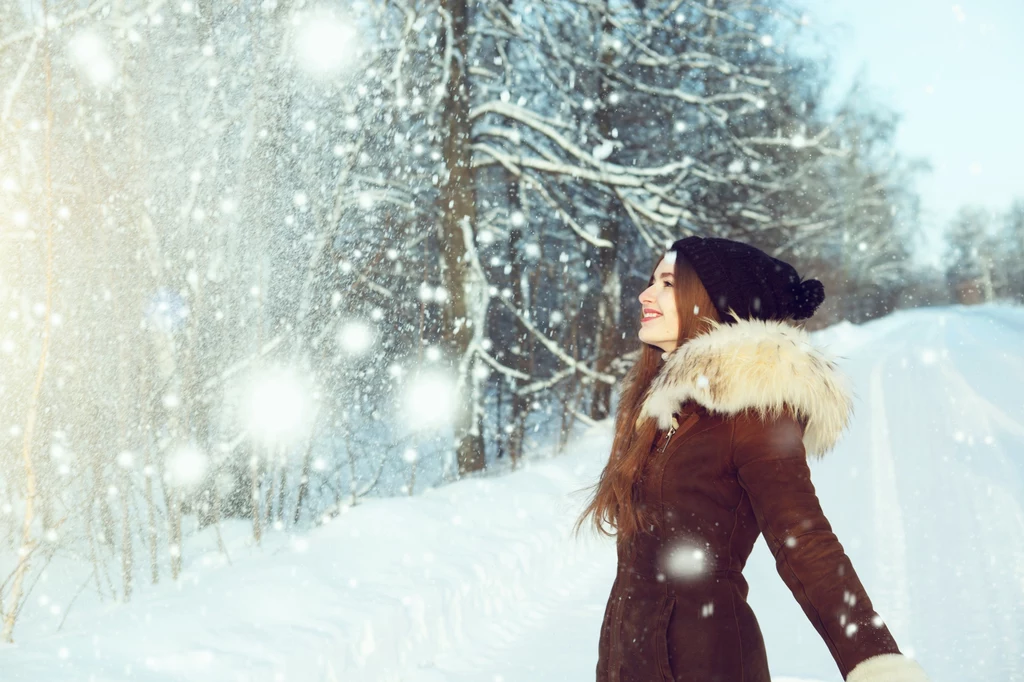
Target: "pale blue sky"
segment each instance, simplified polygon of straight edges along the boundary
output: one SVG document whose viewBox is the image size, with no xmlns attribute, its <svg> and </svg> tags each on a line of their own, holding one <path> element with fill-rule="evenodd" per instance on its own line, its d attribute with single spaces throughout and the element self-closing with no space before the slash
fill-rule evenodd
<svg viewBox="0 0 1024 682">
<path fill-rule="evenodd" d="M 973 203 L 1004 213 L 1014 198 L 1024 199 L 1024 185 L 1020 169 L 1024 153 L 1024 0 L 966 0 L 954 3 L 941 0 L 805 0 L 815 33 L 823 36 L 835 57 L 835 95 L 846 91 L 861 69 L 876 97 L 904 115 L 896 140 L 897 150 L 908 156 L 929 158 L 934 170 L 922 176 L 917 186 L 921 196 L 925 237 L 917 260 L 937 263 L 941 250 L 941 233 L 958 206 Z"/>
</svg>

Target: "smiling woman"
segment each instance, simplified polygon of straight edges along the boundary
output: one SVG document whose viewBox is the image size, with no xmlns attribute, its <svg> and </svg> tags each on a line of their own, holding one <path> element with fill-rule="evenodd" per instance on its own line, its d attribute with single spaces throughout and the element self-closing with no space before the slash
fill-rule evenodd
<svg viewBox="0 0 1024 682">
<path fill-rule="evenodd" d="M 721 321 L 696 272 L 685 258 L 670 250 L 661 260 L 649 281 L 649 286 L 639 296 L 642 309 L 639 337 L 646 345 L 660 348 L 666 352 L 674 351 L 680 339 L 687 340 L 708 329 L 707 320 Z M 652 352 L 650 360 L 657 361 L 656 354 Z"/>
<path fill-rule="evenodd" d="M 618 568 L 604 614 L 598 648 L 597 682 L 716 680 L 771 682 L 762 631 L 747 601 L 748 586 L 742 571 L 760 534 L 777 560 L 778 573 L 822 638 L 846 682 L 927 682 L 923 668 L 901 653 L 823 513 L 811 481 L 807 456 L 820 456 L 832 448 L 848 422 L 852 403 L 848 384 L 831 359 L 812 346 L 807 333 L 793 322 L 810 317 L 825 298 L 819 280 L 802 280 L 792 266 L 743 243 L 723 239 L 692 237 L 674 242 L 641 294 L 640 359 L 628 375 L 619 405 L 612 450 L 593 497 L 579 521 L 590 517 L 600 531 L 611 525 L 616 537 Z"/>
</svg>

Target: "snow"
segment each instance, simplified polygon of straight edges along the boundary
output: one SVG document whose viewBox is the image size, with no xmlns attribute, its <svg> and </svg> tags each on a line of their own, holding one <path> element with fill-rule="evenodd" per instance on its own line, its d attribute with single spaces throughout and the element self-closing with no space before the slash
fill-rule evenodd
<svg viewBox="0 0 1024 682">
<path fill-rule="evenodd" d="M 603 161 L 610 157 L 615 150 L 615 146 L 613 142 L 609 140 L 605 140 L 593 148 L 592 154 L 595 159 L 599 161 Z"/>
<path fill-rule="evenodd" d="M 403 407 L 407 417 L 406 422 L 412 429 L 427 429 L 442 426 L 450 421 L 455 412 L 456 402 L 456 388 L 454 379 L 439 371 L 430 371 L 414 377 L 406 388 Z"/>
<path fill-rule="evenodd" d="M 358 320 L 351 320 L 341 325 L 339 329 L 339 342 L 343 350 L 352 355 L 362 355 L 373 346 L 375 338 L 374 330 L 370 326 L 363 322 Z"/>
<path fill-rule="evenodd" d="M 521 470 L 503 476 L 471 478 L 408 498 L 369 498 L 323 526 L 308 532 L 267 531 L 261 547 L 252 547 L 249 521 L 228 521 L 221 528 L 229 559 L 219 552 L 212 528 L 186 535 L 181 578 L 154 586 L 138 585 L 130 604 L 97 603 L 89 590 L 73 601 L 82 583 L 91 579 L 88 564 L 55 558 L 24 607 L 16 645 L 0 646 L 5 680 L 250 681 L 559 682 L 593 680 L 599 626 L 615 569 L 613 541 L 585 532 L 577 541 L 569 529 L 605 459 L 613 427 L 608 419 L 578 435 L 565 455 L 551 459 L 536 453 Z M 935 682 L 1024 681 L 1024 409 L 1019 388 L 1024 380 L 1024 309 L 986 305 L 909 310 L 860 326 L 844 323 L 811 335 L 837 358 L 856 389 L 854 421 L 836 449 L 811 467 L 822 506 L 878 610 L 905 653 L 918 659 Z M 781 682 L 841 680 L 831 655 L 777 574 L 765 544 L 759 540 L 746 570 L 751 603 L 764 633 L 773 679 Z M 436 393 L 424 391 L 425 404 L 438 401 Z"/>
<path fill-rule="evenodd" d="M 202 481 L 208 467 L 209 461 L 206 455 L 193 447 L 182 447 L 170 455 L 168 462 L 168 483 L 174 486 L 187 487 L 194 486 Z"/>
<path fill-rule="evenodd" d="M 327 74 L 332 73 L 351 64 L 356 54 L 359 37 L 356 27 L 350 22 L 326 15 L 324 16 L 313 16 L 303 21 L 297 33 L 296 39 L 298 56 L 303 67 L 313 74 Z"/>
<path fill-rule="evenodd" d="M 78 33 L 69 43 L 70 52 L 77 65 L 87 77 L 97 85 L 106 85 L 113 81 L 116 71 L 114 63 L 110 56 L 108 47 L 99 36 L 87 29 Z"/>
<path fill-rule="evenodd" d="M 265 442 L 272 444 L 283 444 L 300 437 L 308 431 L 315 407 L 311 398 L 311 381 L 298 372 L 284 367 L 274 367 L 257 372 L 249 379 L 242 407 L 244 420 L 250 433 Z"/>
<path fill-rule="evenodd" d="M 665 563 L 665 573 L 675 578 L 683 579 L 696 578 L 705 573 L 708 568 L 705 552 L 700 547 L 686 542 L 682 542 L 675 546 L 669 548 Z"/>
</svg>

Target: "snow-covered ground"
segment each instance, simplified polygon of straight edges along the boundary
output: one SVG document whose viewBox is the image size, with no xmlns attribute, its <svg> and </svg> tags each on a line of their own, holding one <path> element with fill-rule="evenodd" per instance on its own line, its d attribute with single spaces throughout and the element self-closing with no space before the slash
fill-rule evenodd
<svg viewBox="0 0 1024 682">
<path fill-rule="evenodd" d="M 599 624 L 615 569 L 613 541 L 588 535 L 572 540 L 569 529 L 586 496 L 579 490 L 596 480 L 610 443 L 611 425 L 605 422 L 576 440 L 567 456 L 537 461 L 509 476 L 467 480 L 410 498 L 372 499 L 308 534 L 269 533 L 260 549 L 248 546 L 249 528 L 244 522 L 223 528 L 233 566 L 228 567 L 208 532 L 197 536 L 186 552 L 186 573 L 178 583 L 140 588 L 129 605 L 99 605 L 83 599 L 63 613 L 82 580 L 60 579 L 73 573 L 52 567 L 31 595 L 15 645 L 0 647 L 2 679 L 28 682 L 93 680 L 350 682 L 388 680 L 416 682 L 564 682 L 593 680 Z M 824 510 L 901 649 L 917 658 L 936 682 L 1013 682 L 1024 676 L 1024 309 L 995 306 L 915 309 L 858 327 L 845 324 L 814 334 L 816 342 L 839 356 L 857 391 L 855 420 L 837 449 L 811 467 Z M 841 680 L 834 662 L 777 574 L 766 546 L 758 542 L 747 569 L 751 602 L 764 632 L 772 671 L 777 680 Z"/>
</svg>

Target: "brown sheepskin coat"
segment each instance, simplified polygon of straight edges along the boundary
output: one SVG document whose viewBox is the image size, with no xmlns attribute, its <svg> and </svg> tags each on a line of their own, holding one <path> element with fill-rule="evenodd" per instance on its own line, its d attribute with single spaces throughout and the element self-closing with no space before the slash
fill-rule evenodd
<svg viewBox="0 0 1024 682">
<path fill-rule="evenodd" d="M 617 572 L 601 626 L 597 682 L 770 682 L 768 661 L 759 625 L 746 600 L 749 588 L 741 572 L 759 535 L 763 536 L 776 560 L 777 570 L 830 651 L 844 679 L 853 682 L 927 682 L 925 672 L 915 661 L 902 655 L 884 622 L 877 614 L 846 553 L 823 514 L 811 480 L 807 456 L 821 456 L 832 448 L 847 425 L 852 406 L 848 384 L 833 362 L 811 344 L 805 330 L 787 323 L 737 319 L 734 324 L 722 324 L 668 354 L 645 399 L 642 418 L 657 418 L 660 428 L 649 463 L 642 475 L 640 502 L 655 511 L 657 522 L 628 546 L 619 542 Z"/>
</svg>

